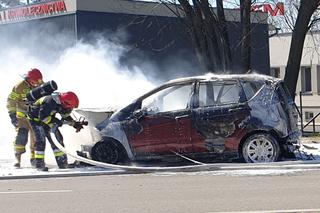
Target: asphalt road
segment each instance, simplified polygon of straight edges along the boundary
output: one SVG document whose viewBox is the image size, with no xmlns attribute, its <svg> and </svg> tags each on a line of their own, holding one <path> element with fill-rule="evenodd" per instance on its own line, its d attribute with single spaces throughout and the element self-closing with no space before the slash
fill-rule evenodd
<svg viewBox="0 0 320 213">
<path fill-rule="evenodd" d="M 304 171 L 306 172 L 290 173 L 279 175 L 255 176 L 239 176 L 217 175 L 211 172 L 199 173 L 170 173 L 123 175 L 109 175 L 76 177 L 5 180 L 0 180 L 0 212 L 16 213 L 41 212 L 68 213 L 75 212 L 80 213 L 113 212 L 128 212 L 132 213 L 153 212 L 189 212 L 216 212 L 249 211 L 267 211 L 284 212 L 284 210 L 300 210 L 317 209 L 320 213 L 320 171 Z"/>
</svg>

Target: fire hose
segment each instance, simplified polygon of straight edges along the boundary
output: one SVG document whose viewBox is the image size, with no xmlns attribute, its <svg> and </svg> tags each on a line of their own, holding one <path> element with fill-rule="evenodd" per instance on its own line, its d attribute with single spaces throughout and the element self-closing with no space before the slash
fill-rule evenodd
<svg viewBox="0 0 320 213">
<path fill-rule="evenodd" d="M 192 169 L 208 169 L 214 167 L 214 165 L 206 164 L 202 164 L 183 166 L 163 167 L 151 167 L 133 166 L 119 165 L 106 163 L 97 161 L 80 156 L 77 154 L 73 154 L 71 153 L 62 146 L 58 141 L 53 139 L 54 144 L 63 152 L 81 162 L 100 167 L 104 168 L 113 169 L 123 169 L 129 171 L 157 171 L 178 171 Z"/>
<path fill-rule="evenodd" d="M 62 137 L 58 137 L 55 135 L 56 137 L 52 138 L 52 141 L 61 151 L 77 160 L 77 161 L 89 164 L 95 166 L 103 168 L 112 169 L 121 169 L 126 171 L 137 172 L 147 172 L 166 171 L 170 172 L 175 171 L 185 171 L 190 170 L 194 171 L 199 170 L 197 171 L 206 170 L 220 170 L 224 168 L 220 166 L 222 165 L 212 164 L 207 164 L 191 159 L 176 152 L 172 151 L 176 155 L 189 161 L 197 165 L 174 166 L 169 167 L 151 166 L 146 166 L 148 167 L 143 166 L 121 165 L 106 163 L 98 161 L 93 160 L 70 152 L 63 146 L 61 144 Z M 264 168 L 265 169 L 276 168 L 278 165 L 260 165 L 260 169 Z M 252 167 L 250 166 L 257 167 L 253 165 L 248 165 L 244 166 L 242 164 L 241 169 L 249 169 Z M 87 125 L 86 121 L 80 119 L 79 122 L 83 125 Z M 77 132 L 83 128 L 77 128 Z M 233 168 L 237 168 L 240 166 L 233 166 Z"/>
<path fill-rule="evenodd" d="M 177 171 L 186 170 L 193 169 L 191 170 L 198 169 L 209 169 L 216 168 L 217 166 L 213 164 L 205 164 L 201 162 L 188 158 L 178 153 L 174 152 L 177 155 L 187 160 L 196 164 L 196 165 L 179 166 L 165 167 L 147 167 L 137 166 L 119 165 L 106 163 L 86 158 L 77 154 L 70 153 L 64 146 L 60 145 L 63 144 L 61 140 L 63 140 L 62 137 L 57 137 L 56 133 L 54 138 L 52 138 L 52 142 L 63 152 L 73 158 L 81 162 L 100 167 L 110 169 L 122 169 L 128 171 L 140 171 L 138 172 L 145 171 L 143 172 L 150 171 Z M 88 125 L 83 120 L 79 121 L 84 125 Z M 77 129 L 77 131 L 75 132 L 77 132 L 81 129 Z"/>
<path fill-rule="evenodd" d="M 216 164 L 202 164 L 183 166 L 161 167 L 152 167 L 132 166 L 120 165 L 105 163 L 97 161 L 92 160 L 78 155 L 79 154 L 72 154 L 61 145 L 58 141 L 53 139 L 54 144 L 63 152 L 79 161 L 99 167 L 103 168 L 112 169 L 121 169 L 130 172 L 139 172 L 137 173 L 146 172 L 177 172 L 190 171 L 195 172 L 193 171 L 216 170 L 214 171 L 221 170 L 231 170 L 229 169 L 235 170 L 239 169 L 243 170 L 258 169 L 295 169 L 299 167 L 306 169 L 309 168 L 318 168 L 319 162 L 318 160 L 313 163 L 301 163 L 295 164 L 294 162 L 288 163 L 283 164 L 283 163 L 273 164 L 267 163 L 269 164 L 256 164 L 236 165 L 238 166 L 232 165 L 228 166 Z M 197 161 L 193 162 L 196 163 Z"/>
</svg>

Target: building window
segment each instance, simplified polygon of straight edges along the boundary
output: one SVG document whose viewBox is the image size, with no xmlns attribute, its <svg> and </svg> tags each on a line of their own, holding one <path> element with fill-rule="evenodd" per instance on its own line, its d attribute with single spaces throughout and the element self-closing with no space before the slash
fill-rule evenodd
<svg viewBox="0 0 320 213">
<path fill-rule="evenodd" d="M 303 93 L 308 93 L 312 92 L 311 75 L 311 67 L 302 67 L 301 70 L 301 88 Z"/>
<path fill-rule="evenodd" d="M 314 117 L 314 113 L 312 112 L 310 112 L 306 111 L 305 114 L 305 121 L 308 122 Z"/>
<path fill-rule="evenodd" d="M 270 71 L 271 76 L 278 78 L 280 78 L 280 68 L 278 67 L 273 67 L 275 68 L 271 68 Z"/>
<path fill-rule="evenodd" d="M 320 66 L 317 66 L 317 91 L 319 95 L 320 93 Z"/>
</svg>

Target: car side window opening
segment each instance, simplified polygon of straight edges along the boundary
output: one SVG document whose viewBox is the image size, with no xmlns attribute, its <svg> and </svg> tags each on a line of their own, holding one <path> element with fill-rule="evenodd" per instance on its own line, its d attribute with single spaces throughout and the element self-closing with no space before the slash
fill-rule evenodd
<svg viewBox="0 0 320 213">
<path fill-rule="evenodd" d="M 142 109 L 146 109 L 148 112 L 152 113 L 166 112 L 171 111 L 175 111 L 184 109 L 188 108 L 191 93 L 193 84 L 190 84 L 186 85 L 180 85 L 169 87 L 157 92 L 148 97 L 143 100 L 142 101 Z"/>
<path fill-rule="evenodd" d="M 259 90 L 263 85 L 263 83 L 261 82 L 252 82 L 246 81 L 242 83 L 242 84 L 247 100 L 250 100 Z"/>
<path fill-rule="evenodd" d="M 238 103 L 240 99 L 240 88 L 237 83 L 238 82 L 201 82 L 199 86 L 199 107 L 230 104 L 234 103 Z"/>
</svg>

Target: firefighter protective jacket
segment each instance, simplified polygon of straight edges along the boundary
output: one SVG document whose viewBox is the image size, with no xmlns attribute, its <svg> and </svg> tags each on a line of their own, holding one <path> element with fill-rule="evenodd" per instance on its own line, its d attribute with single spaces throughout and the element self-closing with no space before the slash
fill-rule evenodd
<svg viewBox="0 0 320 213">
<path fill-rule="evenodd" d="M 31 90 L 35 88 L 36 87 L 31 86 L 27 81 L 23 80 L 14 86 L 11 92 L 8 97 L 7 102 L 7 108 L 9 113 L 15 113 L 16 111 L 17 117 L 26 117 L 28 108 L 27 103 L 25 100 L 26 96 L 30 91 Z"/>
<path fill-rule="evenodd" d="M 60 102 L 59 99 L 58 94 L 51 94 L 53 95 L 46 96 L 39 99 L 34 103 L 30 109 L 29 114 L 29 119 L 33 120 L 41 125 L 45 124 L 51 127 L 56 124 L 60 126 L 62 125 L 62 121 L 58 119 L 55 117 L 56 113 L 59 113 L 64 121 L 66 121 L 70 126 L 74 125 L 74 121 L 70 115 L 71 111 L 72 110 L 67 110 L 62 107 Z"/>
</svg>

